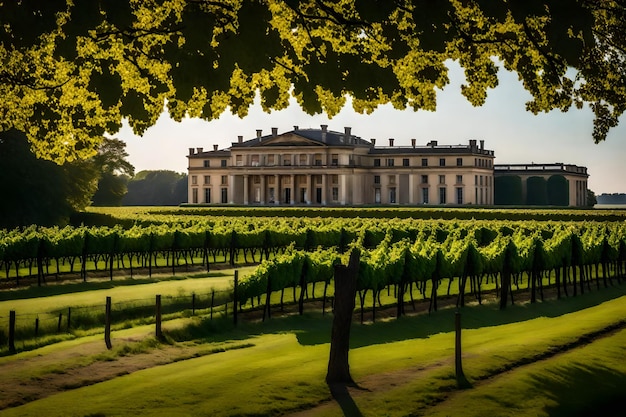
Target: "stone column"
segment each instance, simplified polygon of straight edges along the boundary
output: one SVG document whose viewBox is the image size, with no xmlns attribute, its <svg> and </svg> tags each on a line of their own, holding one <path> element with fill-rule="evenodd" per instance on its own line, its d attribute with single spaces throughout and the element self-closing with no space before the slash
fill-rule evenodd
<svg viewBox="0 0 626 417">
<path fill-rule="evenodd" d="M 313 192 L 312 193 L 313 189 L 312 182 L 313 184 L 312 175 L 310 174 L 306 174 L 306 204 L 309 205 L 311 204 Z"/>
<path fill-rule="evenodd" d="M 339 197 L 341 206 L 346 204 L 347 178 L 347 177 L 344 173 L 339 176 L 339 182 L 340 192 Z"/>
<path fill-rule="evenodd" d="M 411 204 L 416 204 L 415 195 L 415 185 L 414 183 L 415 177 L 413 173 L 409 174 L 409 199 L 408 203 Z"/>
<path fill-rule="evenodd" d="M 291 189 L 291 195 L 290 204 L 293 205 L 295 204 L 297 190 L 295 180 L 295 175 L 293 174 L 290 175 Z"/>
<path fill-rule="evenodd" d="M 322 174 L 322 205 L 327 205 L 327 174 Z"/>
<path fill-rule="evenodd" d="M 274 200 L 276 205 L 279 205 L 280 203 L 281 198 L 280 183 L 280 177 L 279 173 L 274 175 L 275 179 L 275 191 Z"/>
<path fill-rule="evenodd" d="M 260 204 L 263 205 L 265 204 L 265 199 L 267 195 L 266 184 L 266 180 L 265 175 L 261 175 L 260 181 L 261 193 Z"/>
<path fill-rule="evenodd" d="M 228 178 L 228 189 L 227 187 L 228 199 L 229 203 L 232 204 L 234 203 L 234 196 L 235 192 L 234 191 L 235 175 L 229 175 Z"/>
<path fill-rule="evenodd" d="M 249 202 L 249 175 L 245 173 L 243 180 L 244 180 L 243 185 L 243 204 L 248 206 Z"/>
</svg>

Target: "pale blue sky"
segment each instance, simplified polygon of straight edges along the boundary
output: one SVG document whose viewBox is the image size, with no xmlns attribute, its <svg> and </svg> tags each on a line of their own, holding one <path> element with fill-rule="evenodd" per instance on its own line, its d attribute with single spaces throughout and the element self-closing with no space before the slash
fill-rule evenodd
<svg viewBox="0 0 626 417">
<path fill-rule="evenodd" d="M 285 110 L 265 114 L 258 105 L 251 108 L 248 116 L 242 119 L 227 113 L 210 122 L 192 118 L 177 124 L 165 115 L 141 137 L 134 135 L 127 125 L 113 136 L 126 141 L 130 161 L 138 171 L 163 169 L 186 172 L 188 147 L 202 147 L 208 150 L 216 144 L 221 148 L 227 147 L 242 134 L 246 140 L 256 136 L 256 129 L 263 129 L 263 134 L 269 134 L 274 126 L 281 132 L 292 130 L 294 125 L 304 128 L 319 128 L 319 124 L 327 124 L 330 130 L 342 131 L 345 126 L 352 126 L 352 133 L 365 139 L 377 138 L 377 144 L 388 145 L 388 138 L 395 138 L 395 146 L 409 146 L 413 137 L 420 146 L 432 140 L 437 140 L 440 145 L 453 144 L 466 144 L 469 139 L 485 139 L 485 147 L 495 151 L 496 164 L 519 163 L 549 163 L 560 162 L 586 166 L 590 175 L 589 186 L 596 194 L 626 192 L 626 118 L 622 116 L 620 126 L 611 130 L 606 141 L 597 145 L 592 140 L 593 116 L 588 108 L 581 110 L 572 109 L 566 113 L 555 111 L 537 116 L 525 111 L 524 104 L 530 96 L 523 89 L 515 74 L 499 70 L 500 86 L 489 91 L 486 103 L 481 107 L 472 107 L 459 92 L 463 77 L 459 68 L 454 64 L 450 72 L 451 84 L 438 94 L 437 112 L 396 111 L 390 106 L 382 106 L 369 116 L 355 113 L 349 105 L 331 120 L 325 115 L 308 116 L 295 103 Z"/>
</svg>

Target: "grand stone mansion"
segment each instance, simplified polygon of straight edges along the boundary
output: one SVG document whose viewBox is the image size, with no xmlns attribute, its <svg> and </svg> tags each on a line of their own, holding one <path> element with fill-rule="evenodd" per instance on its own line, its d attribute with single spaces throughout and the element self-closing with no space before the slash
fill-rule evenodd
<svg viewBox="0 0 626 417">
<path fill-rule="evenodd" d="M 484 141 L 471 139 L 464 145 L 439 145 L 435 140 L 419 147 L 413 138 L 409 146 L 399 146 L 390 138 L 387 143 L 379 143 L 374 139 L 366 140 L 352 134 L 348 126 L 341 132 L 328 130 L 327 125 L 321 125 L 320 129 L 300 129 L 297 125 L 290 131 L 278 134 L 278 128 L 271 128 L 271 135 L 264 135 L 260 129 L 253 139 L 244 140 L 242 135 L 230 148 L 220 149 L 215 144 L 212 150 L 206 151 L 202 148 L 190 148 L 188 156 L 189 190 L 188 203 L 193 204 L 287 205 L 445 205 L 494 205 L 494 158 L 494 152 L 484 148 Z M 583 176 L 586 191 L 586 168 Z"/>
</svg>

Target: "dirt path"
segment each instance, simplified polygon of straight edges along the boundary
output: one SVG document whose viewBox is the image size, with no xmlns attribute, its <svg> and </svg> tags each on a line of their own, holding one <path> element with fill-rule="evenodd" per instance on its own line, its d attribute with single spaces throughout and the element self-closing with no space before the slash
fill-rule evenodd
<svg viewBox="0 0 626 417">
<path fill-rule="evenodd" d="M 201 355 L 203 350 L 199 347 L 176 345 L 161 345 L 145 352 L 119 356 L 109 354 L 103 341 L 93 341 L 44 355 L 32 356 L 0 363 L 0 410 L 17 406 L 67 390 L 74 389 L 108 380 L 137 371 Z M 141 337 L 124 339 L 114 338 L 112 342 L 114 346 L 127 345 L 140 341 Z"/>
</svg>

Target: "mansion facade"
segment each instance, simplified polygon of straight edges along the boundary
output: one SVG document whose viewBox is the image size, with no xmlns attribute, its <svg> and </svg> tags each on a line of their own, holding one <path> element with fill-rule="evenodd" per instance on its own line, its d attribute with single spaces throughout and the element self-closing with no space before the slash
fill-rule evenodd
<svg viewBox="0 0 626 417">
<path fill-rule="evenodd" d="M 327 125 L 321 125 L 320 129 L 300 129 L 297 125 L 290 131 L 279 134 L 277 128 L 272 128 L 271 135 L 263 135 L 260 129 L 254 139 L 245 140 L 240 135 L 230 148 L 218 149 L 216 144 L 210 152 L 200 148 L 189 148 L 188 160 L 189 187 L 188 204 L 287 205 L 374 205 L 378 204 L 421 205 L 494 205 L 494 151 L 484 149 L 484 141 L 471 140 L 465 145 L 439 145 L 436 140 L 419 147 L 413 138 L 410 146 L 397 146 L 392 138 L 383 147 L 374 139 L 366 140 L 352 134 L 348 126 L 341 132 L 328 130 Z"/>
</svg>

